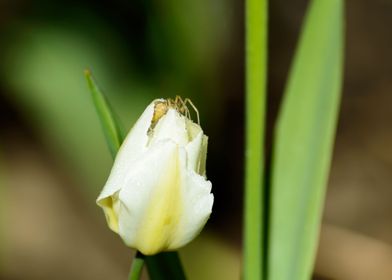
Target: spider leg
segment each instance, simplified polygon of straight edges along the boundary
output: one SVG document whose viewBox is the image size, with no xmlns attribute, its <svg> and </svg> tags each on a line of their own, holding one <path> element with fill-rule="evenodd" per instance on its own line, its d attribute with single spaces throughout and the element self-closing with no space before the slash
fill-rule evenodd
<svg viewBox="0 0 392 280">
<path fill-rule="evenodd" d="M 195 112 L 197 116 L 197 122 L 200 126 L 200 123 L 199 112 L 196 107 L 193 103 L 189 98 L 187 98 L 184 100 L 185 106 L 187 102 L 188 103 L 189 103 Z"/>
</svg>

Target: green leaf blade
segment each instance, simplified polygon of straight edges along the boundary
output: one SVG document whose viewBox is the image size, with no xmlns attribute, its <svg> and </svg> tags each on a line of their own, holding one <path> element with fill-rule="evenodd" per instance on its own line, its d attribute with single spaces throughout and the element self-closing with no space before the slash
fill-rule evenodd
<svg viewBox="0 0 392 280">
<path fill-rule="evenodd" d="M 92 75 L 90 70 L 85 70 L 85 75 L 92 97 L 98 116 L 100 120 L 101 124 L 106 140 L 108 146 L 110 151 L 113 158 L 115 157 L 119 148 L 121 144 L 124 139 L 124 134 L 120 124 L 115 114 L 105 96 L 95 81 L 94 77 Z"/>
<path fill-rule="evenodd" d="M 92 75 L 90 70 L 85 70 L 85 75 L 97 113 L 99 117 L 104 134 L 113 159 L 114 159 L 125 137 L 121 126 L 106 97 L 100 89 Z M 184 280 L 186 277 L 179 257 L 178 252 L 165 252 L 152 256 L 144 256 L 151 280 Z M 137 264 L 137 269 L 141 268 L 143 260 L 138 256 L 136 260 Z"/>
<path fill-rule="evenodd" d="M 342 79 L 343 57 L 343 4 L 341 0 L 313 0 L 308 11 L 287 86 L 275 133 L 272 168 L 271 194 L 270 239 L 268 271 L 271 280 L 287 279 L 294 280 L 310 279 L 312 271 L 317 243 L 326 187 L 332 152 L 338 112 Z"/>
</svg>

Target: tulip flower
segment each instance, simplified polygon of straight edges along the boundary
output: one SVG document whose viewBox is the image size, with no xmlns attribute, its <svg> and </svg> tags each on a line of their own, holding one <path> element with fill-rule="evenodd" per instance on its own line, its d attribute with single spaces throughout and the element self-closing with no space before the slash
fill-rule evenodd
<svg viewBox="0 0 392 280">
<path fill-rule="evenodd" d="M 119 150 L 109 177 L 102 191 L 97 200 L 97 204 L 103 208 L 109 228 L 120 235 L 127 246 L 134 248 L 146 255 L 150 255 L 165 251 L 176 250 L 193 240 L 203 228 L 211 213 L 214 198 L 211 192 L 211 182 L 207 180 L 205 167 L 207 150 L 207 137 L 203 132 L 199 124 L 193 122 L 190 118 L 186 104 L 180 99 L 174 100 L 156 99 L 145 110 L 129 133 Z"/>
</svg>

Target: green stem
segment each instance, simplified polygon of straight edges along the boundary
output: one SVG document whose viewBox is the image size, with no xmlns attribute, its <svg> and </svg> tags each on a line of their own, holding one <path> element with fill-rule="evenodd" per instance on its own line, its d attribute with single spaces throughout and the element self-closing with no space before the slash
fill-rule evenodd
<svg viewBox="0 0 392 280">
<path fill-rule="evenodd" d="M 264 254 L 265 250 L 263 242 L 265 235 L 265 227 L 263 203 L 264 199 L 263 180 L 264 158 L 265 103 L 266 99 L 267 61 L 267 0 L 247 0 L 246 3 L 246 107 L 246 140 L 245 163 L 245 183 L 244 236 L 244 280 L 253 279 L 263 279 L 265 276 L 265 264 L 266 262 Z"/>
<path fill-rule="evenodd" d="M 141 253 L 138 250 L 133 260 L 131 268 L 129 275 L 129 280 L 139 280 L 141 276 L 142 270 L 144 263 L 145 256 Z"/>
</svg>

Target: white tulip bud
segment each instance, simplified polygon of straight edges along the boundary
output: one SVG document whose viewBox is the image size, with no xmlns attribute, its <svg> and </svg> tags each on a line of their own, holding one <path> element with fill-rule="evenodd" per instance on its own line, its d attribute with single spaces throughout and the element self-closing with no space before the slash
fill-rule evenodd
<svg viewBox="0 0 392 280">
<path fill-rule="evenodd" d="M 199 125 L 190 120 L 188 110 L 182 99 L 174 100 L 155 99 L 145 110 L 124 141 L 118 153 L 107 182 L 97 200 L 97 204 L 103 208 L 107 220 L 108 226 L 122 238 L 126 245 L 136 249 L 146 255 L 150 255 L 165 251 L 176 250 L 194 239 L 203 228 L 211 213 L 214 198 L 211 192 L 211 182 L 206 179 L 205 167 L 208 139 Z"/>
</svg>

